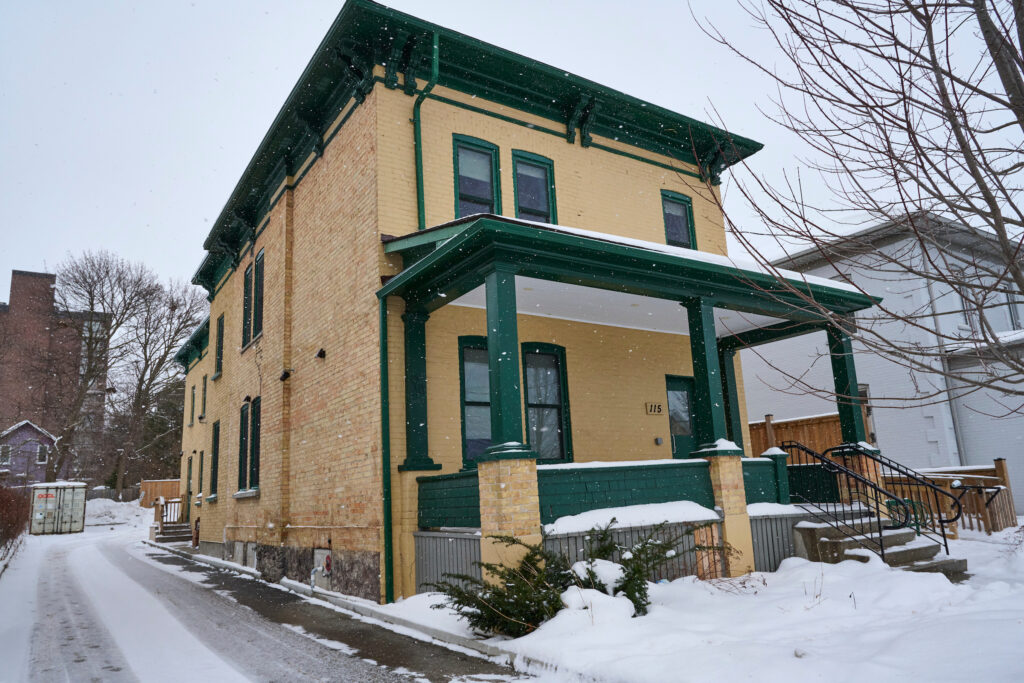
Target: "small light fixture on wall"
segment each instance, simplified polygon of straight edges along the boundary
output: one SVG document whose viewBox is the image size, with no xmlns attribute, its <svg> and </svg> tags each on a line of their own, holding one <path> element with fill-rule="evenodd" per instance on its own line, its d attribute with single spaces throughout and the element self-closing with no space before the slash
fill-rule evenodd
<svg viewBox="0 0 1024 683">
<path fill-rule="evenodd" d="M 282 381 L 285 381 L 290 378 L 291 374 L 291 369 L 284 369 L 279 378 L 281 382 Z"/>
<path fill-rule="evenodd" d="M 326 356 L 326 352 L 324 348 L 320 348 L 317 352 L 315 356 L 316 358 L 320 359 L 324 359 Z"/>
<path fill-rule="evenodd" d="M 656 445 L 661 446 L 664 442 L 662 437 L 655 437 L 654 441 Z"/>
<path fill-rule="evenodd" d="M 243 400 L 243 402 L 247 403 L 251 403 L 252 399 L 250 395 L 247 395 Z"/>
</svg>

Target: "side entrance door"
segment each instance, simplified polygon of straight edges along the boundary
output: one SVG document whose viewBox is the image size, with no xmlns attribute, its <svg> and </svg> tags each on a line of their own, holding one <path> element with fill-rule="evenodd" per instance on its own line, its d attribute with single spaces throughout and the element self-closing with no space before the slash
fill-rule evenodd
<svg viewBox="0 0 1024 683">
<path fill-rule="evenodd" d="M 693 403 L 693 379 L 689 377 L 676 376 L 666 375 L 667 396 L 672 454 L 673 458 L 682 459 L 689 458 L 691 452 L 697 449 L 693 430 L 694 422 L 692 409 Z"/>
</svg>

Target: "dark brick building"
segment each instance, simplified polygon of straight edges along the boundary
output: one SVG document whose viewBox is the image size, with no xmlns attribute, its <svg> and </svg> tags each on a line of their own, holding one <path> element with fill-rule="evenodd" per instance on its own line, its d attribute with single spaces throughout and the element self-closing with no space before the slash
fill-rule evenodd
<svg viewBox="0 0 1024 683">
<path fill-rule="evenodd" d="M 83 349 L 81 331 L 88 318 L 88 314 L 60 312 L 55 305 L 55 274 L 14 270 L 12 274 L 9 304 L 0 303 L 0 433 L 25 419 L 56 436 L 62 433 L 78 391 Z M 79 467 L 91 460 L 102 429 L 105 381 L 91 387 L 85 400 L 80 431 L 75 440 L 76 463 Z M 77 467 L 67 474 L 77 475 Z"/>
</svg>

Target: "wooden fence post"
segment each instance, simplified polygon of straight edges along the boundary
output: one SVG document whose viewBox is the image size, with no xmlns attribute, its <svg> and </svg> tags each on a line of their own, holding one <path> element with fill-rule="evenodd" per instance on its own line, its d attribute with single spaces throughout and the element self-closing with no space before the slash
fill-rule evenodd
<svg viewBox="0 0 1024 683">
<path fill-rule="evenodd" d="M 775 441 L 774 428 L 772 422 L 773 418 L 773 414 L 765 414 L 765 434 L 767 449 L 769 449 L 777 446 Z"/>
</svg>

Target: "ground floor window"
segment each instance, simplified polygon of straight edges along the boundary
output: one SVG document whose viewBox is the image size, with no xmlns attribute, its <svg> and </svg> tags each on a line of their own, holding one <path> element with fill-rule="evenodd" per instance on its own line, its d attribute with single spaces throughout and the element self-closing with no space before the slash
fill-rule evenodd
<svg viewBox="0 0 1024 683">
<path fill-rule="evenodd" d="M 240 410 L 240 426 L 238 472 L 238 486 L 239 490 L 257 489 L 259 485 L 259 467 L 261 416 L 261 398 L 257 397 L 243 404 Z"/>
<path fill-rule="evenodd" d="M 551 344 L 527 343 L 522 346 L 523 391 L 527 417 L 526 436 L 528 445 L 537 452 L 542 462 L 571 460 L 571 434 L 564 348 Z M 460 366 L 464 463 L 470 467 L 491 444 L 491 436 L 489 378 L 489 362 L 486 337 L 478 336 L 460 336 Z"/>
</svg>

